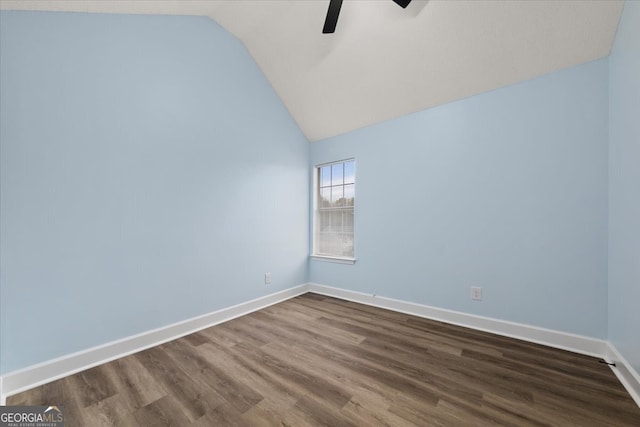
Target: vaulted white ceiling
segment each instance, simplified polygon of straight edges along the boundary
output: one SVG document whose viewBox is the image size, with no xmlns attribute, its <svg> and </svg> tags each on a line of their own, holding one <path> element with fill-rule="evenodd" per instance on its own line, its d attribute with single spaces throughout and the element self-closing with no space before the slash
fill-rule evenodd
<svg viewBox="0 0 640 427">
<path fill-rule="evenodd" d="M 80 12 L 190 15 L 208 15 L 243 42 L 310 141 L 319 140 L 413 112 L 474 95 L 560 69 L 607 56 L 612 46 L 623 4 L 622 0 L 530 0 L 526 1 L 484 0 L 415 0 L 404 10 L 390 0 L 345 0 L 334 35 L 321 33 L 330 0 L 242 0 L 158 1 L 136 0 L 101 1 L 87 0 L 0 0 L 1 9 L 74 11 Z"/>
</svg>

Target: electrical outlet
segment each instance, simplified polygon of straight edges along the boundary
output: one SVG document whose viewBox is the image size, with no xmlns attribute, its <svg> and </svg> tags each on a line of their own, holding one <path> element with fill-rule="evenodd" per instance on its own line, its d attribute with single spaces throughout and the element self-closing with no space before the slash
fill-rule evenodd
<svg viewBox="0 0 640 427">
<path fill-rule="evenodd" d="M 265 273 L 264 278 L 265 283 L 266 285 L 271 284 L 272 280 L 272 278 L 271 273 Z"/>
<path fill-rule="evenodd" d="M 471 298 L 472 300 L 481 301 L 482 299 L 482 288 L 480 287 L 471 287 Z"/>
</svg>

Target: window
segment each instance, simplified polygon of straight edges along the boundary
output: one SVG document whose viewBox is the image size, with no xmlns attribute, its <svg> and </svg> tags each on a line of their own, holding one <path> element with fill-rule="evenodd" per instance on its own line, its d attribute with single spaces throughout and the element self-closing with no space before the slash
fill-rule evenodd
<svg viewBox="0 0 640 427">
<path fill-rule="evenodd" d="M 354 260 L 354 216 L 355 194 L 355 159 L 320 165 L 315 168 L 315 183 L 313 252 L 313 256 L 350 260 Z"/>
</svg>

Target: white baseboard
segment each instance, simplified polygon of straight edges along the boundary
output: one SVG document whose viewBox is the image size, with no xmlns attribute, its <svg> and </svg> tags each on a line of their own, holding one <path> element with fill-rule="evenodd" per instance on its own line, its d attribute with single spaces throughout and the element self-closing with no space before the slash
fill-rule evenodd
<svg viewBox="0 0 640 427">
<path fill-rule="evenodd" d="M 611 363 L 615 363 L 615 366 L 611 366 L 611 369 L 632 397 L 638 406 L 640 407 L 640 376 L 636 370 L 632 367 L 611 342 L 608 342 L 607 353 L 604 359 Z"/>
<path fill-rule="evenodd" d="M 0 405 L 6 405 L 6 397 L 87 369 L 143 350 L 241 316 L 308 292 L 308 285 L 304 284 L 200 316 L 105 344 L 51 360 L 8 373 L 0 377 Z"/>
<path fill-rule="evenodd" d="M 363 293 L 310 283 L 309 290 L 311 292 L 343 299 L 435 320 L 518 339 L 596 357 L 603 358 L 608 346 L 606 341 L 584 336 L 507 321 L 454 311 L 370 294 Z"/>
<path fill-rule="evenodd" d="M 466 327 L 600 358 L 616 363 L 612 370 L 640 407 L 640 376 L 610 342 L 574 334 L 460 312 L 369 294 L 311 283 L 301 285 L 204 315 L 48 361 L 0 376 L 0 405 L 6 405 L 6 397 L 113 360 L 120 358 L 258 310 L 308 292 L 320 294 Z"/>
<path fill-rule="evenodd" d="M 599 339 L 553 330 L 460 312 L 399 300 L 312 283 L 308 283 L 309 292 L 333 297 L 435 320 L 535 343 L 604 359 L 610 363 L 616 363 L 611 369 L 640 408 L 640 376 L 618 351 L 612 343 Z"/>
</svg>

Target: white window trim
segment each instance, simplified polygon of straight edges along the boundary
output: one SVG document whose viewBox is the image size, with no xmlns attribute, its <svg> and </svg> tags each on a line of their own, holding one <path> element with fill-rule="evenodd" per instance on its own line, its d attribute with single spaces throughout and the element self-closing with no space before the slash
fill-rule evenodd
<svg viewBox="0 0 640 427">
<path fill-rule="evenodd" d="M 356 241 L 356 224 L 355 219 L 357 200 L 357 177 L 355 183 L 356 183 L 354 189 L 354 204 L 353 208 L 354 214 L 354 252 L 353 257 L 343 257 L 321 254 L 316 254 L 316 226 L 318 207 L 317 205 L 318 201 L 317 193 L 318 187 L 318 172 L 321 167 L 346 162 L 351 160 L 355 161 L 355 158 L 348 158 L 344 159 L 315 165 L 313 169 L 312 208 L 311 241 L 311 253 L 310 258 L 314 261 L 328 262 L 353 265 L 356 261 L 356 252 L 357 248 Z M 354 177 L 357 176 L 357 163 L 355 163 Z"/>
<path fill-rule="evenodd" d="M 355 264 L 356 260 L 356 258 L 348 258 L 331 256 L 321 255 L 311 255 L 311 259 L 315 261 L 329 262 L 343 264 Z"/>
</svg>

